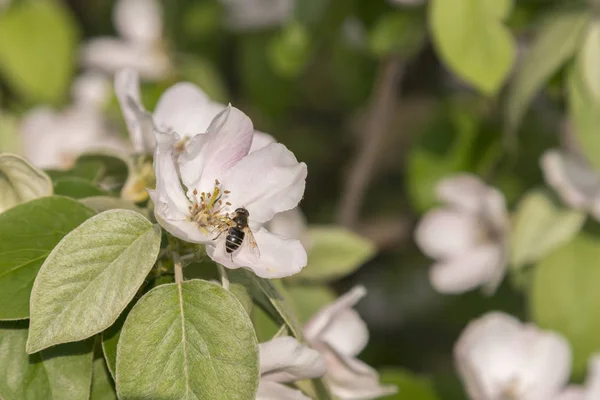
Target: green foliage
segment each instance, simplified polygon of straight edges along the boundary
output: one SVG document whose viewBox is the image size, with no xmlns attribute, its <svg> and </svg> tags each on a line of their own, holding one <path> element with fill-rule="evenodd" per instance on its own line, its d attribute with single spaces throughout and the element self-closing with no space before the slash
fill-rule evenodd
<svg viewBox="0 0 600 400">
<path fill-rule="evenodd" d="M 98 358 L 93 361 L 93 368 L 91 389 L 90 400 L 117 400 L 115 390 L 113 386 L 112 379 L 109 374 L 103 358 Z"/>
<path fill-rule="evenodd" d="M 75 200 L 63 197 L 55 196 L 37 199 L 17 206 L 0 214 L 0 320 L 24 319 L 29 317 L 29 303 L 32 286 L 38 271 L 49 254 L 62 238 L 86 220 L 94 215 L 93 211 Z"/>
<path fill-rule="evenodd" d="M 294 302 L 298 315 L 299 320 L 304 324 L 313 316 L 325 306 L 335 301 L 336 296 L 335 292 L 325 285 L 293 285 L 288 288 L 288 292 Z"/>
<path fill-rule="evenodd" d="M 565 336 L 570 342 L 573 352 L 573 373 L 578 376 L 582 376 L 586 370 L 589 356 L 600 348 L 600 316 L 597 311 L 600 306 L 600 292 L 597 288 L 597 283 L 600 279 L 600 269 L 597 264 L 600 259 L 600 248 L 597 237 L 586 234 L 580 234 L 574 240 L 543 258 L 536 266 L 533 272 L 533 280 L 529 302 L 530 309 L 534 320 L 543 328 L 553 330 Z"/>
<path fill-rule="evenodd" d="M 591 97 L 595 104 L 600 104 L 600 21 L 594 18 L 588 26 L 585 35 L 579 57 L 579 66 L 582 79 Z"/>
<path fill-rule="evenodd" d="M 7 79 L 13 90 L 21 95 L 26 101 L 57 103 L 64 101 L 73 74 L 78 32 L 74 20 L 61 2 L 50 0 L 27 0 L 18 2 L 0 14 L 0 71 Z"/>
<path fill-rule="evenodd" d="M 56 344 L 81 340 L 103 331 L 114 323 L 141 286 L 157 258 L 161 237 L 160 230 L 138 213 L 125 210 L 111 210 L 100 214 L 88 220 L 60 241 L 45 261 L 36 278 L 31 295 L 31 321 L 27 352 L 33 353 Z"/>
<path fill-rule="evenodd" d="M 69 178 L 60 178 L 54 182 L 54 192 L 58 195 L 68 196 L 73 198 L 80 199 L 88 197 L 101 196 L 106 196 L 107 192 L 99 188 L 87 180 L 82 178 L 71 177 Z"/>
<path fill-rule="evenodd" d="M 384 383 L 397 385 L 399 389 L 397 394 L 385 397 L 388 400 L 437 400 L 441 399 L 437 395 L 434 389 L 431 381 L 425 378 L 417 376 L 409 371 L 401 369 L 394 369 L 388 368 L 381 371 L 381 380 Z"/>
<path fill-rule="evenodd" d="M 283 28 L 279 35 L 272 38 L 268 50 L 268 56 L 274 71 L 281 76 L 285 78 L 293 78 L 299 75 L 308 61 L 311 53 L 311 44 L 309 35 L 305 27 L 301 24 L 297 22 L 292 22 Z"/>
<path fill-rule="evenodd" d="M 398 11 L 385 14 L 378 20 L 369 35 L 369 48 L 376 56 L 381 57 L 393 56 L 397 54 L 408 59 L 419 51 L 424 42 L 426 37 L 426 29 L 425 22 L 420 16 L 405 12 Z"/>
<path fill-rule="evenodd" d="M 484 94 L 490 96 L 498 93 L 511 69 L 515 58 L 515 44 L 509 30 L 505 27 L 503 22 L 507 19 L 512 7 L 512 0 L 431 0 L 429 19 L 429 23 L 435 46 L 439 55 L 452 71 L 465 80 L 473 85 Z"/>
<path fill-rule="evenodd" d="M 33 355 L 28 355 L 25 350 L 28 332 L 25 322 L 13 323 L 1 322 L 0 327 L 0 364 L 3 368 L 0 378 L 0 396 L 5 400 L 40 399 L 58 400 L 67 399 L 88 399 L 90 395 L 90 383 L 92 379 L 92 349 L 93 341 L 80 342 L 57 346 Z"/>
<path fill-rule="evenodd" d="M 0 154 L 0 213 L 19 204 L 39 197 L 51 195 L 53 191 L 50 179 L 45 173 L 32 165 L 27 161 L 19 156 L 11 154 Z"/>
<path fill-rule="evenodd" d="M 123 209 L 128 210 L 135 211 L 147 217 L 148 217 L 147 211 L 136 206 L 133 202 L 120 198 L 105 196 L 94 196 L 88 197 L 79 200 L 84 204 L 98 213 L 113 209 Z"/>
<path fill-rule="evenodd" d="M 576 210 L 564 209 L 557 207 L 544 191 L 533 191 L 522 198 L 515 214 L 512 226 L 510 249 L 511 253 L 510 260 L 513 267 L 517 269 L 527 264 L 537 261 L 548 253 L 566 243 L 577 235 L 585 220 L 585 213 Z"/>
<path fill-rule="evenodd" d="M 125 323 L 119 340 L 117 356 L 117 390 L 120 398 L 126 399 L 143 398 L 215 399 L 252 399 L 257 389 L 259 371 L 257 342 L 251 322 L 245 310 L 232 294 L 218 285 L 206 281 L 192 280 L 177 284 L 162 285 L 150 291 L 134 306 Z"/>
</svg>

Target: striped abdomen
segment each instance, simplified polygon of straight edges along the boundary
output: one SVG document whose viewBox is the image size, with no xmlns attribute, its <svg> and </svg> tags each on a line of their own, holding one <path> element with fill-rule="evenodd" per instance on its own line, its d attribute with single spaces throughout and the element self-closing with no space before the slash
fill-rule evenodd
<svg viewBox="0 0 600 400">
<path fill-rule="evenodd" d="M 245 236 L 245 232 L 234 227 L 229 229 L 225 244 L 226 252 L 231 253 L 238 249 L 242 244 Z"/>
</svg>

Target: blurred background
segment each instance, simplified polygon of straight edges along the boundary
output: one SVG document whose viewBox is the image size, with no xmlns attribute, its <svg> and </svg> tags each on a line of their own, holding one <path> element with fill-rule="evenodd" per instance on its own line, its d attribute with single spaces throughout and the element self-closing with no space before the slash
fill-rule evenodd
<svg viewBox="0 0 600 400">
<path fill-rule="evenodd" d="M 299 279 L 291 287 L 302 316 L 311 314 L 324 303 L 358 283 L 364 284 L 370 293 L 357 307 L 371 329 L 371 341 L 361 358 L 377 368 L 404 368 L 423 399 L 434 390 L 441 399 L 465 398 L 453 367 L 452 346 L 467 322 L 488 310 L 503 310 L 527 319 L 526 289 L 507 278 L 493 297 L 475 291 L 462 295 L 440 295 L 431 288 L 427 274 L 431 262 L 415 246 L 412 233 L 419 218 L 436 204 L 434 186 L 440 179 L 461 171 L 473 172 L 503 192 L 511 206 L 529 189 L 544 185 L 538 161 L 542 152 L 563 142 L 569 131 L 564 86 L 569 63 L 584 41 L 557 33 L 542 53 L 535 41 L 539 31 L 556 17 L 595 12 L 595 2 L 547 0 L 483 0 L 470 8 L 458 0 L 177 0 L 164 1 L 60 0 L 0 0 L 0 151 L 20 153 L 42 168 L 60 168 L 44 159 L 63 139 L 41 139 L 52 130 L 68 131 L 70 136 L 102 126 L 126 139 L 126 128 L 111 84 L 115 70 L 128 65 L 141 71 L 143 103 L 151 111 L 163 91 L 178 80 L 194 82 L 216 101 L 235 105 L 250 116 L 258 130 L 267 132 L 290 148 L 309 168 L 307 189 L 301 208 L 310 226 L 335 225 L 358 234 L 370 245 L 347 270 L 321 279 Z M 522 77 L 520 65 L 534 47 L 538 63 L 526 65 L 533 77 Z M 515 79 L 532 85 L 520 95 L 510 88 Z M 353 251 L 352 246 L 329 257 L 331 266 Z M 543 59 L 561 57 L 560 63 Z"/>
</svg>

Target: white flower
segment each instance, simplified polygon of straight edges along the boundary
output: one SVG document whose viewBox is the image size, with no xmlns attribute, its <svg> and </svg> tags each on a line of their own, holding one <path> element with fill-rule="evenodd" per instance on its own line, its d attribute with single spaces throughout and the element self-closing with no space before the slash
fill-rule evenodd
<svg viewBox="0 0 600 400">
<path fill-rule="evenodd" d="M 249 154 L 254 134 L 253 125 L 249 118 L 239 110 L 229 106 L 214 118 L 205 134 L 196 135 L 182 146 L 180 137 L 176 132 L 156 133 L 157 145 L 154 158 L 157 190 L 149 192 L 155 204 L 155 215 L 163 227 L 173 235 L 189 242 L 206 244 L 208 255 L 215 261 L 229 268 L 245 267 L 266 278 L 278 278 L 298 273 L 306 264 L 306 252 L 299 241 L 272 234 L 262 226 L 276 214 L 296 207 L 304 193 L 306 174 L 306 165 L 298 162 L 292 153 L 279 143 L 272 143 Z M 248 234 L 239 249 L 227 254 L 225 247 L 227 231 L 238 208 L 245 208 L 249 214 L 249 226 L 253 235 Z M 252 236 L 256 242 L 256 247 L 252 243 Z M 187 191 L 182 188 L 180 178 Z"/>
<path fill-rule="evenodd" d="M 326 365 L 319 352 L 299 343 L 296 339 L 289 337 L 279 337 L 267 342 L 259 344 L 260 368 L 260 379 L 256 399 L 261 400 L 311 400 L 297 390 L 290 388 L 284 384 L 306 379 L 311 379 L 323 376 L 326 370 Z"/>
<path fill-rule="evenodd" d="M 600 399 L 600 354 L 594 354 L 591 358 L 588 364 L 588 374 L 584 385 L 570 385 L 561 393 L 551 400 L 596 400 Z"/>
<path fill-rule="evenodd" d="M 308 228 L 306 218 L 298 206 L 296 208 L 276 214 L 266 225 L 267 227 L 272 233 L 299 240 L 307 251 L 310 251 L 312 245 L 308 231 Z"/>
<path fill-rule="evenodd" d="M 430 280 L 436 290 L 443 293 L 460 293 L 482 285 L 488 293 L 493 292 L 501 281 L 505 273 L 506 267 L 507 238 L 509 227 L 508 216 L 503 195 L 497 190 L 484 184 L 475 176 L 463 174 L 443 180 L 436 188 L 438 198 L 446 203 L 445 207 L 435 209 L 427 213 L 420 222 L 415 233 L 415 238 L 418 245 L 425 254 L 437 260 L 430 270 Z"/>
<path fill-rule="evenodd" d="M 530 324 L 524 324 L 510 315 L 498 312 L 491 312 L 472 322 L 464 330 L 454 348 L 455 361 L 459 373 L 469 395 L 472 400 L 495 400 L 507 398 L 513 400 L 547 400 L 558 394 L 569 379 L 571 364 L 571 350 L 566 340 L 556 333 L 541 330 Z"/>
<path fill-rule="evenodd" d="M 556 150 L 548 150 L 543 155 L 541 159 L 541 166 L 546 182 L 555 190 L 556 190 L 562 201 L 572 208 L 589 212 L 595 219 L 600 221 L 600 176 L 583 158 L 576 155 Z"/>
<path fill-rule="evenodd" d="M 157 0 L 118 0 L 113 10 L 113 22 L 117 31 L 123 38 L 104 37 L 92 39 L 83 46 L 81 53 L 82 62 L 86 67 L 99 69 L 109 73 L 114 73 L 122 68 L 129 67 L 136 69 L 146 79 L 156 80 L 164 77 L 171 71 L 171 63 L 162 43 L 162 9 Z"/>
<path fill-rule="evenodd" d="M 39 168 L 50 169 L 61 169 L 71 167 L 78 156 L 87 151 L 106 149 L 121 151 L 126 151 L 129 147 L 128 143 L 120 138 L 117 133 L 109 129 L 99 107 L 106 102 L 109 92 L 105 91 L 104 82 L 96 75 L 90 75 L 86 74 L 76 79 L 72 87 L 73 103 L 62 111 L 57 111 L 45 106 L 34 108 L 26 114 L 20 124 L 19 133 L 23 155 Z"/>
<path fill-rule="evenodd" d="M 226 21 L 229 28 L 235 30 L 250 30 L 280 26 L 292 18 L 295 5 L 295 0 L 220 0 L 226 9 Z"/>
<path fill-rule="evenodd" d="M 366 294 L 366 289 L 361 286 L 357 286 L 331 304 L 327 306 L 314 315 L 304 328 L 304 333 L 308 342 L 323 354 L 327 364 L 327 373 L 325 377 L 335 395 L 342 400 L 368 400 L 395 393 L 398 389 L 394 386 L 384 386 L 380 384 L 378 373 L 372 368 L 358 359 L 357 355 L 363 350 L 368 341 L 369 333 L 365 323 L 352 307 Z"/>
</svg>

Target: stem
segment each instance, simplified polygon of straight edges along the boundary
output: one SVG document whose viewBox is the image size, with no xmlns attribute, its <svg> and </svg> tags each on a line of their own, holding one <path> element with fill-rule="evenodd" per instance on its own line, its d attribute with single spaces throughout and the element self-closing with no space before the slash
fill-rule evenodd
<svg viewBox="0 0 600 400">
<path fill-rule="evenodd" d="M 222 284 L 222 286 L 225 290 L 229 290 L 230 284 L 227 274 L 226 270 L 225 269 L 221 264 L 217 264 L 218 269 Z"/>
<path fill-rule="evenodd" d="M 364 196 L 373 175 L 387 130 L 396 102 L 396 88 L 404 73 L 404 64 L 400 58 L 389 58 L 382 63 L 371 97 L 365 130 L 359 146 L 359 152 L 354 163 L 351 167 L 341 198 L 338 219 L 339 223 L 347 227 L 354 228 L 357 223 Z"/>
<path fill-rule="evenodd" d="M 182 284 L 184 279 L 183 277 L 183 273 L 182 264 L 179 254 L 176 252 L 172 252 L 172 256 L 174 264 L 174 267 L 175 281 L 178 285 Z"/>
</svg>

